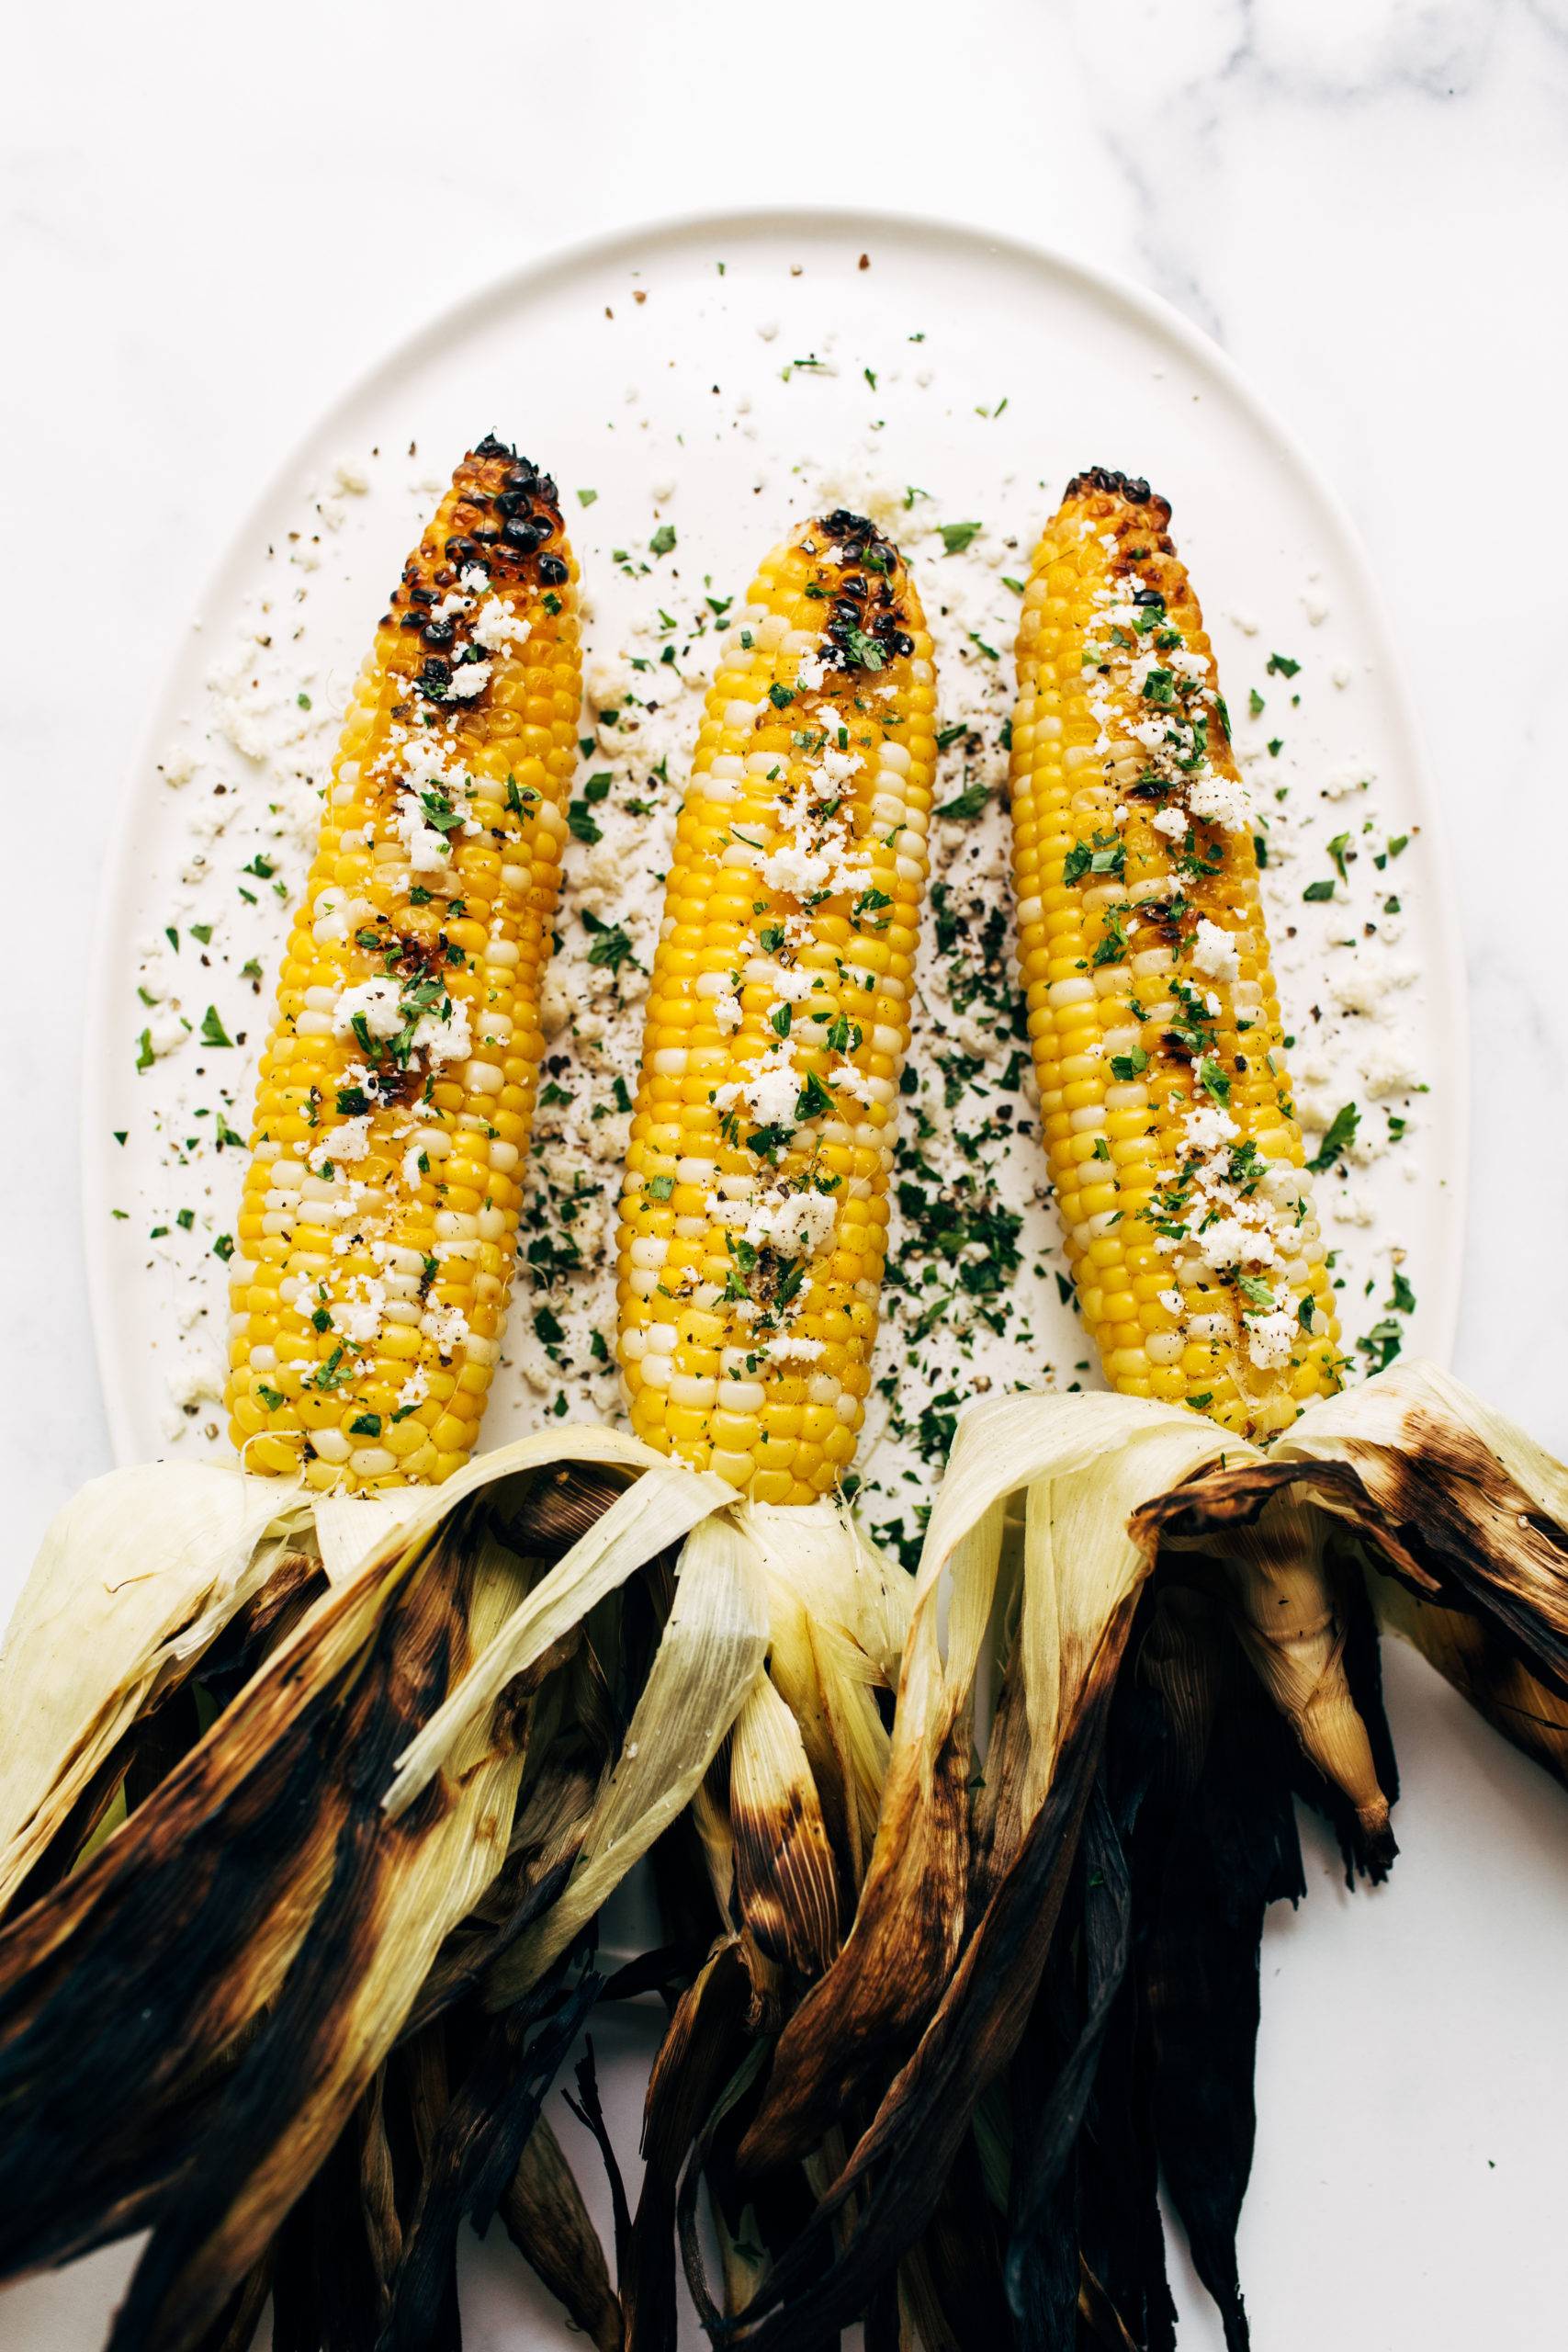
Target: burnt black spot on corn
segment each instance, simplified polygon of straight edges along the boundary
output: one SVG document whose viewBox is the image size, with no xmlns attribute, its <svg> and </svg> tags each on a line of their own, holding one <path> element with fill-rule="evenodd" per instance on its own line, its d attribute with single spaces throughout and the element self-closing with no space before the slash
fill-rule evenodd
<svg viewBox="0 0 1568 2352">
<path fill-rule="evenodd" d="M 575 574 L 553 481 L 492 438 L 468 456 L 402 576 L 351 696 L 329 782 L 318 847 L 283 956 L 275 1029 L 261 1060 L 250 1170 L 230 1272 L 234 1325 L 228 1394 L 231 1438 L 247 1467 L 332 1490 L 439 1482 L 469 1457 L 498 1352 L 515 1257 L 523 1170 L 544 1046 L 538 996 L 549 952 L 581 696 Z"/>
</svg>

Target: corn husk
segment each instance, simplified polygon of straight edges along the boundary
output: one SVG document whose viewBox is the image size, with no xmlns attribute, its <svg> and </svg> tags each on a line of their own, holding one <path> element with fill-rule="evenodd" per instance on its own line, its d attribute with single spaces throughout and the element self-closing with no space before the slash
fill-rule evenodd
<svg viewBox="0 0 1568 2352">
<path fill-rule="evenodd" d="M 1430 1366 L 1409 1365 L 1312 1412 L 1266 1456 L 1186 1414 L 1112 1396 L 998 1399 L 964 1416 L 911 1586 L 831 1507 L 770 1513 L 604 1432 L 563 1431 L 482 1460 L 446 1489 L 370 1520 L 212 1487 L 191 1516 L 178 1595 L 148 1593 L 166 1509 L 154 1489 L 79 1499 L 77 1532 L 51 1531 L 48 1572 L 127 1635 L 92 1643 L 74 1671 L 33 1591 L 2 1671 L 39 1673 L 52 1759 L 12 1800 L 15 1884 L 36 1889 L 118 1772 L 150 1769 L 140 1738 L 192 1674 L 254 1658 L 260 1623 L 276 1645 L 191 1757 L 174 1758 L 128 1826 L 0 1937 L 0 2096 L 13 2114 L 47 2094 L 62 2130 L 40 2170 L 15 2133 L 0 2260 L 12 2267 L 153 2226 L 115 2346 L 227 2342 L 285 2265 L 305 2328 L 333 2309 L 374 2310 L 389 2352 L 451 2331 L 457 2226 L 498 2213 L 595 2343 L 661 2344 L 675 2325 L 674 2240 L 700 2313 L 735 2346 L 810 2347 L 857 2315 L 934 2345 L 1013 2326 L 1024 2340 L 1160 2341 L 1170 2312 L 1155 2188 L 1162 2168 L 1234 2349 L 1248 2340 L 1234 2247 L 1249 2154 L 1262 1909 L 1303 1890 L 1292 1790 L 1324 1801 L 1365 1867 L 1385 1866 L 1392 1772 L 1355 1554 L 1377 1570 L 1382 1611 L 1560 1778 L 1568 1740 L 1568 1477 L 1536 1447 Z M 642 2195 L 616 2225 L 615 2285 L 538 2103 L 602 1987 L 586 1940 L 607 1892 L 680 1822 L 714 1906 L 690 1908 L 672 2025 L 649 2091 Z M 716 2297 L 705 2268 L 696 2196 L 706 2183 L 724 2275 Z M 629 1707 L 610 1704 L 604 1662 L 625 1657 Z"/>
<path fill-rule="evenodd" d="M 1392 1630 L 1413 1641 L 1496 1728 L 1561 1780 L 1568 1782 L 1568 1472 L 1522 1430 L 1433 1363 L 1397 1363 L 1362 1387 L 1321 1404 L 1277 1443 L 1265 1464 L 1228 1468 L 1184 1497 L 1166 1497 L 1148 1521 L 1149 1533 L 1207 1539 L 1247 1523 L 1263 1495 L 1296 1497 L 1322 1525 L 1352 1536 L 1371 1570 L 1380 1616 Z"/>
<path fill-rule="evenodd" d="M 993 2116 L 1016 2224 L 1007 2255 L 1010 2288 L 1040 2303 L 1037 2250 L 1123 1999 L 1134 1933 L 1131 1865 L 1146 1780 L 1133 1792 L 1104 1755 L 1131 1653 L 1179 1661 L 1148 1683 L 1158 1743 L 1202 1796 L 1189 1866 L 1213 1878 L 1213 1849 L 1234 1841 L 1211 1751 L 1245 1752 L 1265 1799 L 1241 1843 L 1249 1858 L 1226 1929 L 1226 1994 L 1255 1967 L 1262 1903 L 1299 1887 L 1283 1754 L 1256 1771 L 1257 1724 L 1231 1717 L 1265 1702 L 1249 1677 L 1246 1701 L 1219 1700 L 1242 1656 L 1252 1660 L 1293 1736 L 1284 1748 L 1344 1791 L 1347 1816 L 1378 1864 L 1386 1857 L 1387 1811 L 1376 1748 L 1348 1689 L 1346 1601 L 1318 1545 L 1296 1560 L 1282 1525 L 1250 1562 L 1184 1555 L 1168 1567 L 1172 1600 L 1149 1592 L 1159 1547 L 1134 1514 L 1185 1482 L 1258 1453 L 1188 1414 L 1116 1396 L 1033 1397 L 976 1405 L 964 1418 L 931 1517 L 915 1589 L 879 1827 L 859 1907 L 842 1952 L 789 2020 L 738 2153 L 744 2176 L 763 2182 L 819 2142 L 836 2118 L 860 2113 L 864 2126 L 807 2230 L 765 2275 L 733 2340 L 749 2346 L 807 2346 L 863 2309 L 876 2284 L 931 2231 L 918 2263 L 921 2294 L 941 2303 L 940 2216 L 1011 2064 L 1033 2066 L 1038 2091 L 1017 2130 Z M 1231 2289 L 1236 2162 L 1196 2164 L 1189 2204 L 1209 2231 L 1204 2260 L 1223 2298 Z M 1145 1997 L 1193 2007 L 1193 1922 L 1161 1894 Z M 1071 1919 L 1072 1983 L 1059 1987 L 1054 2043 L 1041 2023 L 1042 1983 L 1064 1913 Z M 976 1689 L 999 1638 L 1004 1664 L 984 1772 L 976 1771 Z M 1069 2315 L 1083 2290 L 1076 2228 L 1058 2245 L 1054 2292 Z M 1142 1868 L 1163 1889 L 1181 1808 L 1161 1799 L 1161 1845 Z M 1225 2070 L 1250 2123 L 1250 2044 L 1242 2001 L 1244 2064 Z M 1213 2020 L 1199 2011 L 1173 2037 L 1176 2071 Z M 1141 2312 L 1164 2290 L 1144 2262 L 1134 2285 Z M 1144 2152 L 1150 2200 L 1156 2158 Z M 1122 2278 L 1101 2295 L 1129 2297 Z"/>
<path fill-rule="evenodd" d="M 518 2167 L 500 2203 L 500 2215 L 516 2245 L 598 2352 L 620 2352 L 625 2339 L 621 2306 L 611 2281 L 603 2248 L 570 2168 L 549 2122 L 541 2115 L 525 2143 Z"/>
<path fill-rule="evenodd" d="M 1130 1603 L 1149 1566 L 1126 1527 L 1134 1508 L 1224 1449 L 1222 1433 L 1184 1415 L 1111 1396 L 1012 1398 L 972 1408 L 963 1419 L 927 1532 L 904 1657 L 881 1829 L 859 1910 L 842 1955 L 792 2022 L 750 2153 L 762 2165 L 799 2153 L 900 2037 L 926 2018 L 959 1961 L 968 1892 L 967 1847 L 975 1694 L 1007 1537 L 1022 1551 L 1023 1592 L 1015 1652 L 1028 1724 L 1028 1778 L 1013 1840 L 1037 1815 L 1096 1692 L 1112 1683 Z M 854 2022 L 842 2035 L 819 2032 L 833 2013 Z M 945 1652 L 940 1637 L 940 1603 L 947 1601 Z M 1009 1524 L 1008 1503 L 1021 1494 L 1026 1501 Z"/>
<path fill-rule="evenodd" d="M 1436 1367 L 1416 1363 L 1314 1408 L 1266 1454 L 1179 1412 L 1118 1397 L 1021 1398 L 974 1407 L 962 1419 L 915 1588 L 882 1815 L 860 1905 L 842 1951 L 789 2020 L 738 2147 L 740 2180 L 764 2184 L 847 2115 L 861 2127 L 809 2225 L 754 2285 L 735 2345 L 806 2347 L 863 2310 L 896 2262 L 927 2335 L 964 2340 L 964 2298 L 939 2256 L 943 2221 L 977 2155 L 1008 2226 L 1000 2264 L 1021 2342 L 1065 2340 L 1080 2323 L 1103 2342 L 1163 2340 L 1172 2316 L 1155 2192 L 1162 2170 L 1234 2351 L 1248 2342 L 1235 2241 L 1250 2159 L 1258 1940 L 1266 1904 L 1304 1892 L 1292 1792 L 1323 1804 L 1360 1867 L 1379 1876 L 1392 1857 L 1393 1768 L 1358 1557 L 1371 1569 L 1383 1621 L 1410 1634 L 1500 1728 L 1562 1777 L 1568 1723 L 1568 1473 Z M 1004 1660 L 983 1769 L 976 1766 L 976 1693 L 993 1646 Z"/>
<path fill-rule="evenodd" d="M 132 1725 L 167 1697 L 246 1605 L 291 1561 L 316 1561 L 309 1503 L 291 1490 L 212 1465 L 157 1465 L 112 1474 L 86 1486 L 52 1522 L 6 1630 L 0 1659 L 0 1913 L 6 1907 Z"/>
<path fill-rule="evenodd" d="M 883 1715 L 896 1679 L 910 1592 L 908 1579 L 863 1540 L 844 1510 L 826 1503 L 794 1509 L 742 1508 L 698 1534 L 745 1547 L 768 1600 L 768 1670 L 749 1693 L 726 1747 L 694 1797 L 690 1816 L 722 1932 L 681 1994 L 649 2088 L 644 2128 L 645 2177 L 621 2290 L 632 2346 L 671 2342 L 676 2300 L 672 2229 L 679 2227 L 689 2279 L 700 2278 L 694 2215 L 697 2185 L 705 2184 L 722 2258 L 725 2312 L 739 2312 L 766 2266 L 763 2251 L 787 2245 L 824 2174 L 830 2178 L 842 2156 L 835 2125 L 806 2161 L 755 2194 L 736 2191 L 735 2141 L 782 2024 L 838 1950 L 843 1922 L 852 1915 L 878 1816 L 889 1744 Z"/>
<path fill-rule="evenodd" d="M 768 1638 L 763 1589 L 699 1532 L 734 1504 L 731 1490 L 603 1430 L 569 1429 L 486 1455 L 396 1521 L 371 1510 L 368 1546 L 355 1562 L 341 1515 L 320 1544 L 305 1500 L 236 1473 L 203 1474 L 207 1520 L 181 1555 L 184 1600 L 145 1601 L 173 1508 L 186 1509 L 188 1477 L 128 1473 L 51 1532 L 38 1573 L 77 1595 L 93 1577 L 110 1628 L 71 1658 L 51 1648 L 49 1596 L 34 1578 L 7 1669 L 47 1661 L 59 1794 L 37 1770 L 10 1811 L 36 1846 L 71 1804 L 89 1750 L 104 1760 L 176 1645 L 261 1589 L 280 1540 L 335 1572 L 208 1733 L 93 1858 L 0 1935 L 0 2107 L 8 2118 L 50 2113 L 50 2134 L 8 2130 L 0 2156 L 8 2188 L 0 2265 L 11 2270 L 150 2224 L 153 2233 L 115 2329 L 116 2346 L 192 2344 L 258 2272 L 302 2186 L 321 2169 L 406 2025 L 488 1982 L 499 2033 L 521 2036 L 516 1987 L 556 2006 L 547 2057 L 563 2054 L 592 1990 L 550 1978 L 551 1964 L 706 1770 L 760 1669 Z M 619 1645 L 630 1583 L 691 1534 L 652 1653 L 624 1745 L 603 1704 L 595 1641 Z M 582 1532 L 541 1555 L 536 1527 L 558 1507 L 547 1481 L 565 1469 L 596 1493 Z M 491 2054 L 490 2078 L 539 2075 L 520 2040 Z M 127 1689 L 107 1688 L 106 1658 L 129 1628 Z M 526 2121 L 491 2198 L 516 2176 Z M 527 2103 L 508 2093 L 513 2136 Z"/>
</svg>

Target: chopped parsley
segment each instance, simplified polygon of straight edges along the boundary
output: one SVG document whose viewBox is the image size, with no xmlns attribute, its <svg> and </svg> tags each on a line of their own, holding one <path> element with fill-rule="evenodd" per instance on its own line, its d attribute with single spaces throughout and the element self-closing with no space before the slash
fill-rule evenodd
<svg viewBox="0 0 1568 2352">
<path fill-rule="evenodd" d="M 1337 1112 L 1325 1133 L 1319 1149 L 1306 1164 L 1314 1173 L 1322 1173 L 1337 1162 L 1354 1139 L 1359 1124 L 1360 1114 L 1357 1104 L 1348 1103 Z"/>
</svg>

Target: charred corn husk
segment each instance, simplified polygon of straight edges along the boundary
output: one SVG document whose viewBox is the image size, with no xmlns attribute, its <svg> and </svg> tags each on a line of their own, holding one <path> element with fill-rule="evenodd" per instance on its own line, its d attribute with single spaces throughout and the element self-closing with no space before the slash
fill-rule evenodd
<svg viewBox="0 0 1568 2352">
<path fill-rule="evenodd" d="M 543 1045 L 538 1015 L 581 694 L 575 579 L 553 481 L 492 438 L 467 457 L 397 589 L 353 694 L 329 783 L 319 846 L 284 956 L 275 1030 L 261 1061 L 249 1172 L 231 1278 L 231 1434 L 247 1469 L 303 1476 L 313 1487 L 388 1487 L 445 1479 L 469 1456 L 496 1359 L 513 1265 L 525 1155 Z"/>
<path fill-rule="evenodd" d="M 634 1428 L 647 1442 L 722 1476 L 758 1502 L 797 1505 L 831 1492 L 851 1463 L 863 1412 L 885 1255 L 898 1080 L 909 1035 L 909 1005 L 935 756 L 932 652 L 916 594 L 897 552 L 867 521 L 840 510 L 807 525 L 768 557 L 722 650 L 679 824 L 653 976 L 619 1233 L 619 1350 Z"/>
<path fill-rule="evenodd" d="M 1231 752 L 1224 707 L 1197 598 L 1168 536 L 1170 507 L 1143 482 L 1098 469 L 1076 478 L 1034 555 L 1018 639 L 1019 694 L 1012 730 L 1013 860 L 1022 971 L 1043 1133 L 1080 1305 L 1111 1384 L 1124 1394 L 1189 1404 L 1240 1433 L 1265 1439 L 1338 1384 L 1338 1341 L 1332 1295 L 1285 1067 L 1247 796 Z"/>
</svg>

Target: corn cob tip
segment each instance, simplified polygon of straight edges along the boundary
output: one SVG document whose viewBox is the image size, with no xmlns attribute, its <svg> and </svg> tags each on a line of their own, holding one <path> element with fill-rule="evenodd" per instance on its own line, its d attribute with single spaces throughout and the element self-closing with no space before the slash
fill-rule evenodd
<svg viewBox="0 0 1568 2352">
<path fill-rule="evenodd" d="M 1123 500 L 1134 505 L 1152 507 L 1160 518 L 1162 528 L 1168 525 L 1172 515 L 1169 502 L 1152 490 L 1146 479 L 1131 477 L 1118 470 L 1098 467 L 1092 467 L 1074 476 L 1068 482 L 1064 492 L 1064 502 L 1095 492 Z"/>
</svg>

